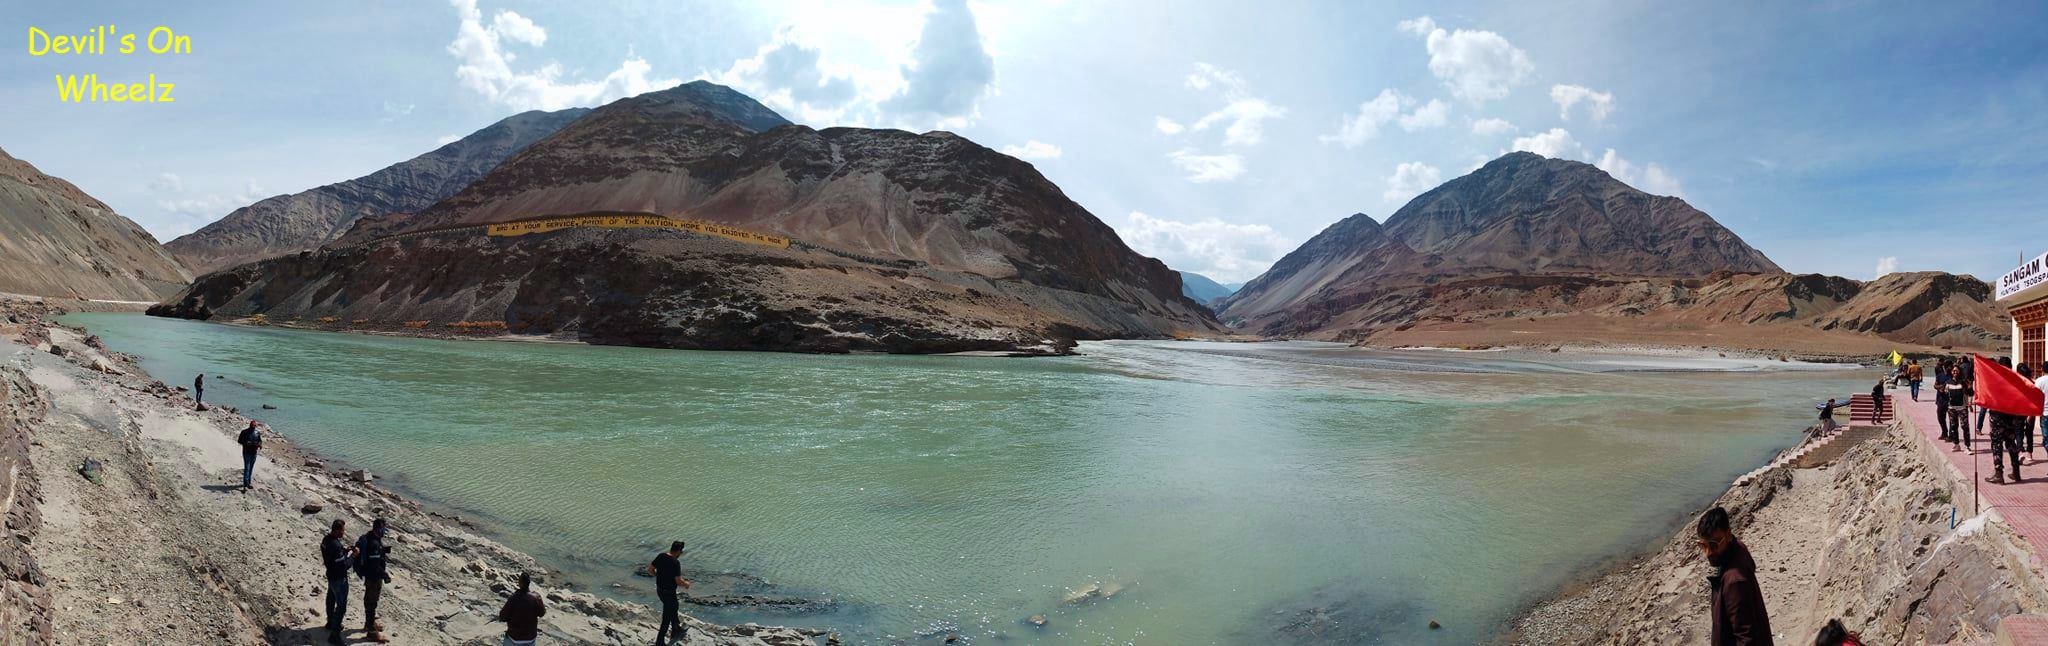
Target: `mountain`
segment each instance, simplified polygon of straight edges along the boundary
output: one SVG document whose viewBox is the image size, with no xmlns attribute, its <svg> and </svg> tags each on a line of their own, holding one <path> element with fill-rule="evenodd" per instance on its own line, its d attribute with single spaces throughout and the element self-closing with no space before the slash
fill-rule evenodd
<svg viewBox="0 0 2048 646">
<path fill-rule="evenodd" d="M 1902 343 L 1985 347 L 2005 339 L 2008 329 L 1982 281 L 1939 273 L 1895 274 L 1869 284 L 1837 277 L 1789 274 L 1710 217 L 1675 198 L 1643 194 L 1587 164 L 1513 152 L 1417 197 L 1381 224 L 1360 213 L 1329 226 L 1222 303 L 1218 318 L 1251 332 L 1268 336 L 1355 341 L 1383 345 L 1526 345 L 1594 341 L 1780 349 L 1794 345 L 1820 352 L 1859 353 Z"/>
<path fill-rule="evenodd" d="M 567 336 L 591 342 L 685 348 L 841 351 L 1042 350 L 1075 339 L 1153 337 L 1221 332 L 1212 315 L 1181 295 L 1179 276 L 1158 261 L 1141 255 L 1029 165 L 951 133 L 795 126 L 740 92 L 701 81 L 608 103 L 513 155 L 470 185 L 416 214 L 369 218 L 319 252 L 245 265 L 207 278 L 155 311 L 170 316 L 331 319 L 369 327 L 480 321 L 517 332 Z M 787 249 L 663 229 L 573 229 L 511 237 L 485 236 L 471 226 L 590 212 L 659 214 L 790 239 Z"/>
<path fill-rule="evenodd" d="M 32 165 L 0 150 L 0 292 L 49 297 L 153 302 L 179 291 L 192 277 L 144 229 L 68 182 L 42 173 Z"/>
<path fill-rule="evenodd" d="M 1190 272 L 1180 271 L 1182 286 L 1182 295 L 1198 303 L 1207 304 L 1230 295 L 1243 284 L 1221 284 L 1205 276 Z"/>
<path fill-rule="evenodd" d="M 312 249 L 339 237 L 362 217 L 415 212 L 444 199 L 485 174 L 508 157 L 581 117 L 589 110 L 578 108 L 550 112 L 530 111 L 514 115 L 429 152 L 362 177 L 293 194 L 271 197 L 238 209 L 219 220 L 164 245 L 186 266 L 201 274 L 251 261 Z"/>
</svg>

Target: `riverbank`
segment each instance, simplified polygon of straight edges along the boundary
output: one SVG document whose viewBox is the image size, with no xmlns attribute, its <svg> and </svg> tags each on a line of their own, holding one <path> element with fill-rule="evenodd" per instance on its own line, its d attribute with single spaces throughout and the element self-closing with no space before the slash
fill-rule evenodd
<svg viewBox="0 0 2048 646">
<path fill-rule="evenodd" d="M 232 435 L 248 421 L 231 409 L 196 410 L 184 392 L 147 377 L 131 359 L 103 348 L 93 336 L 49 322 L 55 311 L 40 303 L 6 302 L 0 329 L 0 462 L 9 476 L 5 509 L 14 540 L 0 547 L 0 616 L 23 643 L 317 643 L 324 637 L 317 542 L 333 518 L 348 520 L 351 538 L 367 528 L 371 517 L 385 517 L 393 529 L 393 582 L 386 590 L 379 616 L 389 638 L 405 644 L 494 643 L 504 628 L 492 620 L 520 572 L 533 572 L 549 607 L 541 629 L 555 643 L 622 644 L 646 641 L 658 614 L 644 606 L 569 589 L 546 565 L 481 535 L 473 526 L 380 487 L 375 479 L 340 470 L 274 434 L 266 442 L 252 492 L 239 491 L 240 460 Z M 689 618 L 693 644 L 797 646 L 836 643 L 836 637 L 815 631 L 745 625 L 724 627 Z M 355 591 L 350 613 L 350 640 L 362 640 L 360 591 Z"/>
<path fill-rule="evenodd" d="M 2033 565 L 2040 561 L 2034 549 L 1993 512 L 1971 517 L 1969 479 L 1934 454 L 1910 422 L 1898 421 L 1849 439 L 1856 444 L 1831 461 L 1801 460 L 1773 468 L 1730 488 L 1712 503 L 1730 510 L 1738 534 L 1754 554 L 1776 641 L 1804 644 L 1830 619 L 1839 618 L 1868 643 L 1991 643 L 2006 617 L 2048 612 L 2048 586 Z M 1689 519 L 1667 543 L 1540 603 L 1516 620 L 1503 641 L 1515 644 L 1704 643 L 1708 630 L 1706 566 L 1692 542 Z"/>
</svg>

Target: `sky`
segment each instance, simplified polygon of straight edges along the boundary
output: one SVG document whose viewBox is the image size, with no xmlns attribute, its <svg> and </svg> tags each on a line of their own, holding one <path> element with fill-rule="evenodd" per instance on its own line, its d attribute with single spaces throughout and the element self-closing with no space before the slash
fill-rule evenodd
<svg viewBox="0 0 2048 646">
<path fill-rule="evenodd" d="M 1680 197 L 1712 215 L 1788 270 L 1870 279 L 1889 271 L 1942 270 L 1993 278 L 2048 245 L 2048 42 L 2044 4 L 1833 2 L 1146 2 L 923 0 L 616 1 L 428 0 L 313 3 L 1 2 L 12 52 L 0 56 L 0 149 L 71 181 L 167 241 L 258 199 L 358 177 L 525 110 L 589 106 L 699 78 L 732 85 L 800 123 L 951 131 L 1030 162 L 1139 251 L 1223 282 L 1246 281 L 1330 223 L 1359 211 L 1384 221 L 1411 197 L 1515 149 L 1589 162 L 1644 191 Z M 32 55 L 31 27 L 53 34 L 82 34 L 101 24 L 143 40 L 158 25 L 191 39 L 189 54 Z M 173 103 L 69 103 L 58 100 L 56 76 L 91 73 L 114 82 L 174 82 Z"/>
</svg>

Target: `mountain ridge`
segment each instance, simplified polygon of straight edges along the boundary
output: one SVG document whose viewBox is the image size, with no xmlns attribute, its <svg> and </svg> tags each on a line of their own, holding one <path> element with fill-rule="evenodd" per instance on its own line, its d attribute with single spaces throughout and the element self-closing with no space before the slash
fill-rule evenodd
<svg viewBox="0 0 2048 646">
<path fill-rule="evenodd" d="M 0 150 L 0 292 L 35 296 L 94 300 L 155 301 L 178 291 L 190 278 L 189 272 L 166 252 L 146 230 L 68 181 L 44 173 L 31 164 Z"/>
</svg>

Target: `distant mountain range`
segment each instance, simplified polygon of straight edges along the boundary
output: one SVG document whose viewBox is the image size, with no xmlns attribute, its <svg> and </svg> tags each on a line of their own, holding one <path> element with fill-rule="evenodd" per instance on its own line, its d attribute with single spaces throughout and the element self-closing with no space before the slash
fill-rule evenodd
<svg viewBox="0 0 2048 646">
<path fill-rule="evenodd" d="M 1858 352 L 1892 342 L 1983 347 L 2002 342 L 2008 330 L 1983 281 L 1940 273 L 1895 274 L 1870 283 L 1815 275 L 1792 276 L 1710 217 L 1677 198 L 1645 194 L 1586 164 L 1517 151 L 1413 199 L 1383 224 L 1357 213 L 1324 230 L 1222 302 L 1218 317 L 1245 330 L 1267 336 L 1358 341 L 1386 345 L 1516 345 L 1598 340 L 1653 344 L 1776 347 L 1783 344 L 1826 345 L 1840 352 Z M 1814 333 L 1857 332 L 1866 344 Z"/>
<path fill-rule="evenodd" d="M 0 150 L 0 292 L 41 297 L 127 301 L 155 301 L 178 292 L 190 279 L 189 273 L 163 250 L 152 235 L 69 182 L 42 173 L 39 169 Z"/>
<path fill-rule="evenodd" d="M 314 249 L 339 237 L 363 217 L 415 212 L 424 209 L 466 187 L 508 157 L 581 117 L 590 110 L 578 108 L 550 112 L 532 111 L 517 114 L 412 159 L 394 164 L 365 176 L 288 195 L 275 196 L 238 209 L 196 231 L 165 243 L 165 247 L 194 272 L 202 274 L 253 261 Z"/>
<path fill-rule="evenodd" d="M 949 133 L 798 126 L 731 88 L 700 81 L 603 105 L 516 152 L 465 187 L 413 214 L 357 218 L 353 230 L 314 253 L 273 258 L 209 275 L 153 313 L 204 318 L 264 315 L 270 321 L 327 319 L 330 325 L 411 330 L 461 321 L 523 333 L 565 335 L 593 342 L 681 348 L 917 352 L 976 350 L 1041 352 L 1079 339 L 1218 335 L 1224 331 L 1206 309 L 1182 296 L 1180 277 L 1157 260 L 1141 256 L 1028 164 Z M 387 235 L 593 211 L 640 212 L 702 220 L 795 241 L 785 250 L 659 229 L 577 229 L 512 238 L 436 234 L 360 245 Z"/>
<path fill-rule="evenodd" d="M 1179 270 L 1182 284 L 1182 294 L 1191 300 L 1209 307 L 1213 303 L 1232 294 L 1244 284 L 1240 283 L 1221 284 L 1203 275 Z"/>
</svg>

